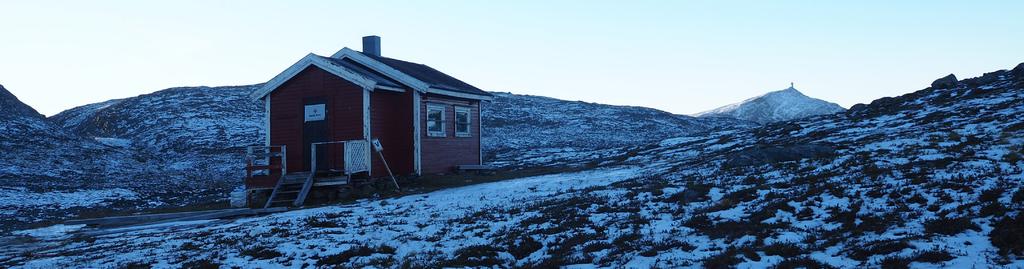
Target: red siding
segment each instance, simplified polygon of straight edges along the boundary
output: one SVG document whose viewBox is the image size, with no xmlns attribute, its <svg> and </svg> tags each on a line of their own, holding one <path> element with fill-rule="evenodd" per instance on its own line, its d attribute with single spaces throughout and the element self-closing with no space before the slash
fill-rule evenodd
<svg viewBox="0 0 1024 269">
<path fill-rule="evenodd" d="M 316 67 L 311 66 L 289 80 L 270 94 L 271 101 L 270 112 L 270 129 L 271 145 L 287 145 L 288 172 L 308 171 L 309 167 L 304 167 L 303 160 L 304 156 L 308 157 L 309 153 L 303 152 L 303 125 L 304 101 L 309 98 L 324 98 L 327 102 L 328 138 L 333 141 L 363 139 L 363 107 L 362 88 L 354 84 Z"/>
<path fill-rule="evenodd" d="M 420 107 L 421 145 L 421 169 L 424 174 L 429 174 L 451 172 L 455 165 L 474 164 L 480 164 L 480 137 L 479 130 L 480 118 L 479 101 L 440 96 L 431 94 L 423 95 Z M 445 121 L 446 137 L 433 137 L 427 136 L 426 123 L 426 110 L 427 104 L 441 104 L 445 106 Z M 466 106 L 471 108 L 471 116 L 470 137 L 455 137 L 455 123 L 454 106 Z"/>
<path fill-rule="evenodd" d="M 371 126 L 371 137 L 379 139 L 384 149 L 383 153 L 394 175 L 408 175 L 414 173 L 413 122 L 412 118 L 413 104 L 412 89 L 402 93 L 379 89 L 370 94 Z M 387 171 L 375 152 L 372 157 L 372 177 L 387 177 Z"/>
</svg>

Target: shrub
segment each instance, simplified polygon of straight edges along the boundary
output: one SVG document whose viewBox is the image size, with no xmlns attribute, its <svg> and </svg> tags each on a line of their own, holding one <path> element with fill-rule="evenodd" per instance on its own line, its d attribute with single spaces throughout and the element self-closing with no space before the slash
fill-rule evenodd
<svg viewBox="0 0 1024 269">
<path fill-rule="evenodd" d="M 673 239 L 666 240 L 653 243 L 650 249 L 656 252 L 666 251 L 676 249 L 681 250 L 687 252 L 691 251 L 697 248 L 697 247 L 687 242 Z"/>
<path fill-rule="evenodd" d="M 1003 161 L 1004 161 L 1011 164 L 1015 164 L 1021 160 L 1024 159 L 1024 157 L 1022 157 L 1020 153 L 1014 152 L 1009 152 L 1003 156 Z"/>
<path fill-rule="evenodd" d="M 705 214 L 700 214 L 692 217 L 686 221 L 683 225 L 690 228 L 700 231 L 706 230 L 712 227 L 713 223 L 709 217 Z"/>
<path fill-rule="evenodd" d="M 220 268 L 220 264 L 217 263 L 209 259 L 203 259 L 199 260 L 195 260 L 182 264 L 182 268 L 205 269 L 216 269 Z"/>
<path fill-rule="evenodd" d="M 895 220 L 895 214 L 891 214 L 880 215 L 882 216 L 872 215 L 865 215 L 857 217 L 861 220 L 861 223 L 856 226 L 856 231 L 861 232 L 869 231 L 872 232 L 881 233 L 887 230 L 892 224 Z"/>
<path fill-rule="evenodd" d="M 1005 188 L 996 187 L 991 189 L 983 190 L 981 193 L 979 197 L 979 201 L 984 202 L 996 202 L 1002 195 L 1005 191 Z"/>
<path fill-rule="evenodd" d="M 917 262 L 932 263 L 939 263 L 947 261 L 954 259 L 954 256 L 943 250 L 935 248 L 935 249 L 927 250 L 919 252 L 915 254 L 916 256 L 913 260 Z"/>
<path fill-rule="evenodd" d="M 728 193 L 723 196 L 723 199 L 728 199 L 733 201 L 737 201 L 737 203 L 748 202 L 756 199 L 759 197 L 758 192 L 759 188 L 754 187 L 743 189 Z"/>
<path fill-rule="evenodd" d="M 326 256 L 317 261 L 317 267 L 321 268 L 326 267 L 331 267 L 328 265 L 342 265 L 347 263 L 354 257 L 370 256 L 376 253 L 380 253 L 395 254 L 395 248 L 388 246 L 378 246 L 377 248 L 373 248 L 363 245 L 359 245 L 350 248 L 337 254 Z"/>
<path fill-rule="evenodd" d="M 1018 188 L 1014 194 L 1013 193 L 1012 200 L 1010 200 L 1014 203 L 1024 203 L 1024 188 Z"/>
<path fill-rule="evenodd" d="M 665 198 L 665 202 L 669 202 L 683 204 L 706 201 L 709 199 L 708 194 L 710 192 L 711 186 L 709 185 L 692 183 L 688 185 L 683 191 L 677 192 Z"/>
<path fill-rule="evenodd" d="M 703 268 L 715 269 L 720 268 L 733 268 L 742 261 L 737 255 L 738 254 L 736 249 L 731 248 L 721 252 L 717 255 L 709 257 L 703 261 Z"/>
<path fill-rule="evenodd" d="M 587 242 L 593 241 L 597 239 L 595 234 L 587 233 L 573 233 L 568 236 L 558 240 L 556 244 L 549 245 L 548 254 L 556 256 L 565 256 L 569 254 L 576 246 L 582 245 Z M 633 244 L 632 246 L 638 245 L 638 241 L 634 240 L 631 242 L 627 242 Z"/>
<path fill-rule="evenodd" d="M 592 242 L 587 244 L 583 246 L 582 251 L 582 252 L 587 253 L 597 252 L 603 250 L 612 248 L 613 246 L 612 244 L 604 241 L 598 241 L 596 242 Z M 519 258 L 518 256 L 517 259 Z"/>
<path fill-rule="evenodd" d="M 831 207 L 828 209 L 830 214 L 826 221 L 833 222 L 841 223 L 843 228 L 848 229 L 852 228 L 856 226 L 857 213 L 859 212 L 860 208 L 860 204 L 852 204 L 847 211 L 842 207 Z"/>
<path fill-rule="evenodd" d="M 872 242 L 859 246 L 854 246 L 850 251 L 849 257 L 854 260 L 865 261 L 869 257 L 876 255 L 888 254 L 912 247 L 904 240 L 896 240 L 894 241 L 880 241 Z"/>
<path fill-rule="evenodd" d="M 642 236 L 638 233 L 632 232 L 630 233 L 626 233 L 619 236 L 612 242 L 613 245 L 622 248 L 627 248 L 631 245 L 639 241 Z"/>
<path fill-rule="evenodd" d="M 804 253 L 804 251 L 801 247 L 796 244 L 792 243 L 777 243 L 765 246 L 763 250 L 766 255 L 775 256 L 781 256 L 787 258 L 795 257 L 800 255 Z"/>
<path fill-rule="evenodd" d="M 305 219 L 305 221 L 306 225 L 310 227 L 325 228 L 335 228 L 339 227 L 338 223 L 331 221 L 326 220 L 316 216 L 310 216 Z"/>
<path fill-rule="evenodd" d="M 910 259 L 896 255 L 886 257 L 880 261 L 880 268 L 885 269 L 904 269 L 908 268 L 911 261 Z"/>
<path fill-rule="evenodd" d="M 970 218 L 966 217 L 952 218 L 942 217 L 935 219 L 929 220 L 924 223 L 925 232 L 934 234 L 953 235 L 961 233 L 969 229 L 976 230 L 980 230 L 979 226 L 973 223 Z"/>
<path fill-rule="evenodd" d="M 253 258 L 263 260 L 268 259 L 272 259 L 283 256 L 283 254 L 275 249 L 269 248 L 262 246 L 254 246 L 256 247 L 247 248 L 240 251 L 241 255 L 253 257 Z"/>
<path fill-rule="evenodd" d="M 198 246 L 198 245 L 193 242 L 185 242 L 187 243 L 183 243 L 180 247 L 181 250 L 190 251 L 194 251 L 202 249 Z"/>
<path fill-rule="evenodd" d="M 979 212 L 980 216 L 985 216 L 983 217 L 992 216 L 1001 216 L 1005 214 L 1008 209 L 999 202 L 990 202 L 985 204 L 984 204 Z"/>
<path fill-rule="evenodd" d="M 454 259 L 447 262 L 446 267 L 489 267 L 503 264 L 498 260 L 498 249 L 492 246 L 486 245 L 474 245 L 456 250 Z"/>
<path fill-rule="evenodd" d="M 517 259 L 521 259 L 526 257 L 535 252 L 543 247 L 543 245 L 532 238 L 531 236 L 525 235 L 520 238 L 514 242 L 509 246 L 509 253 Z"/>
<path fill-rule="evenodd" d="M 832 266 L 808 257 L 797 257 L 795 258 L 789 258 L 785 259 L 781 262 L 771 268 L 836 268 Z"/>
<path fill-rule="evenodd" d="M 869 163 L 869 164 L 863 166 L 862 169 L 862 173 L 866 176 L 870 178 L 877 178 L 882 175 L 888 173 L 889 171 L 880 167 L 873 163 Z"/>
<path fill-rule="evenodd" d="M 1017 255 L 1024 255 L 1024 213 L 1018 213 L 1016 217 L 1005 217 L 995 223 L 993 229 L 989 234 L 989 238 L 992 244 L 999 249 L 999 254 L 1004 255 L 1010 254 Z"/>
<path fill-rule="evenodd" d="M 909 198 L 907 200 L 908 203 L 912 203 L 922 205 L 926 205 L 928 200 L 919 193 L 916 193 L 916 194 Z"/>
</svg>

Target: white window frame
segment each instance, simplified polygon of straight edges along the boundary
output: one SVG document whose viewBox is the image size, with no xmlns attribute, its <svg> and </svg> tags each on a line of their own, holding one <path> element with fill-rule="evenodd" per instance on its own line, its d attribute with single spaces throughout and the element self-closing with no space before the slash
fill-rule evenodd
<svg viewBox="0 0 1024 269">
<path fill-rule="evenodd" d="M 446 137 L 446 106 L 439 104 L 427 104 L 425 122 L 426 120 L 425 129 L 428 137 Z M 430 116 L 432 111 L 438 111 L 438 109 L 441 113 L 441 117 L 439 125 L 441 126 L 441 131 L 434 131 L 430 130 Z"/>
<path fill-rule="evenodd" d="M 472 117 L 472 110 L 470 107 L 460 106 L 455 106 L 454 109 L 455 117 L 453 121 L 454 123 L 455 137 L 471 137 Z M 458 119 L 458 114 L 461 112 L 466 114 L 466 124 L 467 124 L 465 132 L 460 132 L 458 128 L 459 124 Z"/>
</svg>

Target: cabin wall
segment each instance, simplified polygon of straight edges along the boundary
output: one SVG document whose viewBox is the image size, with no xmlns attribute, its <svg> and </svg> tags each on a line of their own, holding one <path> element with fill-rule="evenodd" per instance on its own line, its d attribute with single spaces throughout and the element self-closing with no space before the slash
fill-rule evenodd
<svg viewBox="0 0 1024 269">
<path fill-rule="evenodd" d="M 421 165 L 422 173 L 427 174 L 445 173 L 453 171 L 456 165 L 480 164 L 480 106 L 478 100 L 463 99 L 432 94 L 425 94 L 421 100 L 420 111 Z M 426 120 L 428 104 L 442 104 L 445 108 L 445 137 L 434 137 L 428 136 Z M 465 106 L 471 108 L 471 113 L 470 137 L 455 137 L 455 115 L 454 106 Z"/>
<path fill-rule="evenodd" d="M 287 145 L 288 172 L 309 171 L 310 167 L 305 167 L 303 160 L 310 156 L 303 148 L 304 105 L 307 100 L 321 99 L 326 101 L 326 119 L 328 126 L 327 138 L 332 141 L 364 139 L 363 130 L 363 89 L 359 86 L 327 72 L 315 66 L 310 66 L 280 86 L 270 94 L 270 145 Z M 339 158 L 333 158 L 331 164 L 339 167 L 344 162 Z M 331 149 L 337 152 L 341 149 Z M 335 155 L 341 153 L 330 152 Z"/>
<path fill-rule="evenodd" d="M 379 139 L 384 149 L 383 153 L 392 172 L 396 175 L 408 175 L 414 173 L 413 124 L 412 116 L 413 106 L 413 95 L 411 89 L 404 92 L 398 92 L 378 89 L 370 94 L 371 137 Z M 372 157 L 372 177 L 384 177 L 388 175 L 384 165 L 375 152 Z"/>
</svg>

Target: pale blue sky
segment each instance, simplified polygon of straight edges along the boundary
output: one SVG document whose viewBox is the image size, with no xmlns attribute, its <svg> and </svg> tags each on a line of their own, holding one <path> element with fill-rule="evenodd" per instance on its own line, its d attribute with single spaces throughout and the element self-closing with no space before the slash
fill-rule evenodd
<svg viewBox="0 0 1024 269">
<path fill-rule="evenodd" d="M 962 78 L 1011 67 L 1024 61 L 1024 1 L 819 1 L 350 1 L 21 1 L 0 3 L 0 83 L 43 114 L 50 115 L 78 105 L 143 94 L 170 87 L 238 85 L 265 82 L 309 52 L 327 56 L 345 46 L 360 50 L 362 35 L 381 35 L 383 56 L 425 63 L 484 89 L 613 104 L 647 106 L 683 114 L 694 113 L 788 86 L 792 80 L 803 93 L 847 106 L 918 90 L 944 74 L 953 73 Z"/>
</svg>

